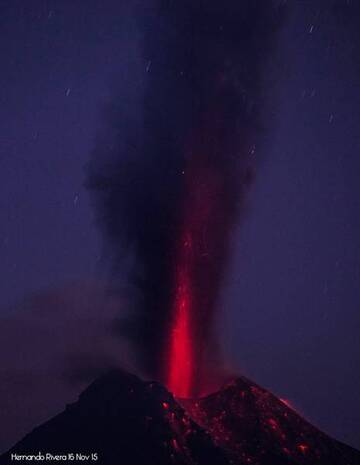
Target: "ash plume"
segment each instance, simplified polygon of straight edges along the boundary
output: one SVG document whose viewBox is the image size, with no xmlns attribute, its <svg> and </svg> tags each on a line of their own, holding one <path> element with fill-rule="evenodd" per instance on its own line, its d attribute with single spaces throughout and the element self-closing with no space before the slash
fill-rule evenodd
<svg viewBox="0 0 360 465">
<path fill-rule="evenodd" d="M 186 396 L 198 392 L 205 383 L 204 367 L 207 352 L 213 350 L 212 323 L 229 252 L 231 230 L 240 219 L 243 201 L 254 174 L 254 148 L 258 138 L 263 97 L 264 67 L 283 14 L 283 6 L 278 2 L 266 0 L 237 0 L 213 1 L 170 0 L 144 5 L 137 10 L 141 40 L 141 72 L 131 80 L 109 106 L 107 118 L 115 134 L 116 143 L 110 144 L 104 138 L 98 142 L 88 169 L 88 185 L 93 191 L 97 214 L 108 245 L 115 270 L 121 269 L 126 249 L 132 251 L 136 264 L 128 270 L 128 282 L 136 286 L 137 295 L 133 317 L 123 328 L 124 333 L 135 341 L 142 366 L 148 374 L 171 385 L 178 395 Z M 171 372 L 183 362 L 188 366 L 183 371 Z"/>
</svg>

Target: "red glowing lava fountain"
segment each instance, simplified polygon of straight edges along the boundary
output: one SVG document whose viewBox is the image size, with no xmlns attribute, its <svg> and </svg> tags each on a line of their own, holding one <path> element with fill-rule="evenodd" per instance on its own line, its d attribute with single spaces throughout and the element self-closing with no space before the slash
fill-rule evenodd
<svg viewBox="0 0 360 465">
<path fill-rule="evenodd" d="M 235 215 L 234 191 L 239 190 L 234 184 L 240 180 L 231 171 L 234 167 L 233 158 L 227 167 L 228 157 L 218 156 L 225 150 L 229 150 L 227 132 L 232 129 L 222 123 L 220 118 L 213 117 L 211 121 L 207 120 L 204 125 L 206 131 L 199 131 L 193 141 L 189 153 L 187 166 L 182 175 L 184 179 L 184 191 L 179 233 L 174 249 L 173 280 L 173 297 L 169 336 L 166 349 L 167 365 L 165 379 L 168 388 L 178 397 L 185 398 L 197 396 L 209 391 L 209 384 L 216 386 L 213 367 L 211 377 L 208 368 L 210 351 L 212 366 L 214 361 L 219 359 L 212 331 L 212 320 L 217 306 L 218 294 L 221 283 L 229 245 L 229 236 Z"/>
<path fill-rule="evenodd" d="M 199 326 L 203 324 L 207 325 L 207 321 L 201 321 L 199 305 L 204 305 L 204 302 L 199 301 L 199 294 L 197 270 L 201 264 L 205 267 L 205 262 L 209 252 L 207 248 L 207 230 L 213 209 L 208 182 L 203 182 L 199 180 L 187 183 L 189 190 L 189 211 L 185 213 L 184 224 L 177 251 L 177 263 L 175 267 L 174 285 L 175 289 L 172 314 L 173 318 L 170 336 L 169 361 L 168 378 L 167 383 L 170 390 L 178 397 L 186 398 L 192 396 L 196 391 L 202 366 L 202 352 L 205 341 L 205 335 Z"/>
<path fill-rule="evenodd" d="M 194 378 L 195 358 L 192 334 L 191 335 L 192 324 L 191 319 L 192 299 L 191 284 L 189 276 L 189 268 L 192 242 L 190 237 L 185 237 L 183 244 L 183 262 L 179 266 L 176 279 L 177 285 L 176 293 L 173 312 L 174 318 L 170 340 L 170 362 L 168 376 L 168 385 L 171 390 L 176 396 L 185 398 L 190 396 L 192 389 L 192 383 Z"/>
</svg>

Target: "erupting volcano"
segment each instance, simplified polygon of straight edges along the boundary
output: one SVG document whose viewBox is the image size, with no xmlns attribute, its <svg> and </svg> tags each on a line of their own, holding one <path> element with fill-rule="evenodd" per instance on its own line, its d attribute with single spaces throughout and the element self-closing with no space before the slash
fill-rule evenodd
<svg viewBox="0 0 360 465">
<path fill-rule="evenodd" d="M 142 10 L 141 64 L 138 79 L 130 79 L 129 96 L 114 100 L 108 109 L 107 119 L 113 131 L 110 137 L 99 140 L 88 169 L 88 185 L 93 190 L 98 214 L 110 252 L 116 283 L 131 296 L 126 318 L 119 313 L 118 336 L 128 338 L 137 357 L 134 368 L 141 378 L 118 369 L 97 379 L 62 413 L 35 429 L 0 459 L 4 464 L 25 454 L 47 454 L 66 458 L 49 460 L 67 461 L 70 454 L 77 453 L 106 465 L 300 465 L 355 465 L 360 463 L 360 453 L 332 439 L 315 428 L 274 395 L 241 376 L 226 385 L 221 382 L 224 377 L 214 324 L 219 308 L 219 297 L 230 254 L 232 230 L 242 217 L 244 201 L 254 176 L 256 148 L 260 135 L 264 63 L 283 17 L 282 0 L 175 0 L 156 2 L 157 7 Z"/>
<path fill-rule="evenodd" d="M 89 168 L 88 184 L 94 190 L 99 216 L 110 245 L 114 269 L 124 271 L 124 249 L 132 253 L 131 268 L 127 269 L 128 283 L 135 295 L 132 315 L 122 323 L 121 332 L 133 342 L 140 372 L 164 383 L 178 397 L 192 397 L 208 392 L 210 386 L 219 387 L 214 366 L 222 366 L 213 324 L 219 304 L 219 296 L 228 261 L 233 227 L 241 220 L 243 203 L 252 180 L 255 166 L 255 148 L 259 138 L 258 130 L 263 97 L 262 86 L 262 72 L 282 16 L 282 9 L 277 1 L 197 1 L 189 1 L 159 2 L 158 8 L 147 10 L 142 20 L 145 33 L 142 44 L 144 62 L 134 94 L 134 102 L 141 102 L 141 119 L 131 111 L 137 105 L 114 100 L 110 106 L 109 117 L 116 134 L 98 144 Z"/>
<path fill-rule="evenodd" d="M 231 197 L 238 189 L 236 182 L 244 186 L 246 181 L 231 175 L 229 170 L 236 165 L 232 159 L 229 168 L 225 164 L 227 157 L 223 157 L 222 151 L 229 151 L 228 143 L 229 135 L 234 129 L 230 122 L 225 123 L 224 110 L 220 108 L 208 117 L 192 139 L 191 150 L 185 165 L 183 203 L 180 210 L 179 242 L 175 245 L 173 308 L 171 313 L 170 342 L 166 341 L 165 356 L 168 361 L 167 387 L 178 397 L 189 397 L 206 392 L 210 374 L 206 371 L 208 349 L 215 351 L 212 332 L 212 321 L 217 305 L 217 300 L 228 249 L 230 230 L 235 217 L 234 211 L 237 207 Z"/>
</svg>

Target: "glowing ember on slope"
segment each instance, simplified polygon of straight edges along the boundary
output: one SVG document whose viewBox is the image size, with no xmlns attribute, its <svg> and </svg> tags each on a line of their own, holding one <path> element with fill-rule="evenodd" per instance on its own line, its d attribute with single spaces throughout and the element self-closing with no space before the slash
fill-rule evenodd
<svg viewBox="0 0 360 465">
<path fill-rule="evenodd" d="M 300 444 L 299 446 L 298 444 L 298 448 L 302 453 L 306 453 L 308 450 L 309 448 L 310 447 L 305 444 Z"/>
<path fill-rule="evenodd" d="M 303 413 L 297 408 L 295 408 L 294 404 L 287 399 L 281 398 L 278 399 L 289 408 L 297 413 L 301 415 L 303 415 Z"/>
<path fill-rule="evenodd" d="M 296 411 L 296 410 L 292 404 L 288 399 L 280 398 L 278 399 L 289 408 L 295 411 Z"/>
</svg>

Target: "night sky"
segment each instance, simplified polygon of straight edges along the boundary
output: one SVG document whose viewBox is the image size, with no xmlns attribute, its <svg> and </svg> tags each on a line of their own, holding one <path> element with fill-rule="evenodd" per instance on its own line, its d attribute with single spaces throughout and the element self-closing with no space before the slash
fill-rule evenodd
<svg viewBox="0 0 360 465">
<path fill-rule="evenodd" d="M 359 155 L 360 145 L 360 65 L 359 8 L 354 1 L 293 1 L 289 1 L 289 12 L 269 61 L 265 82 L 267 97 L 262 132 L 256 151 L 257 174 L 248 197 L 246 212 L 234 239 L 234 253 L 223 292 L 222 311 L 218 323 L 229 365 L 288 400 L 313 423 L 337 438 L 360 448 L 360 346 L 359 335 L 360 274 Z M 36 424 L 55 413 L 78 393 L 88 374 L 127 358 L 126 351 L 110 328 L 120 306 L 127 308 L 122 296 L 110 294 L 104 280 L 106 267 L 100 232 L 95 223 L 89 194 L 84 185 L 84 169 L 103 123 L 103 106 L 116 94 L 126 98 L 132 71 L 149 65 L 142 58 L 138 40 L 140 34 L 131 3 L 124 5 L 117 1 L 9 1 L 0 1 L 1 72 L 0 77 L 0 185 L 1 219 L 0 302 L 1 308 L 0 407 L 8 424 L 0 432 L 0 448 L 5 448 Z M 81 366 L 85 374 L 74 383 L 74 366 Z"/>
</svg>

